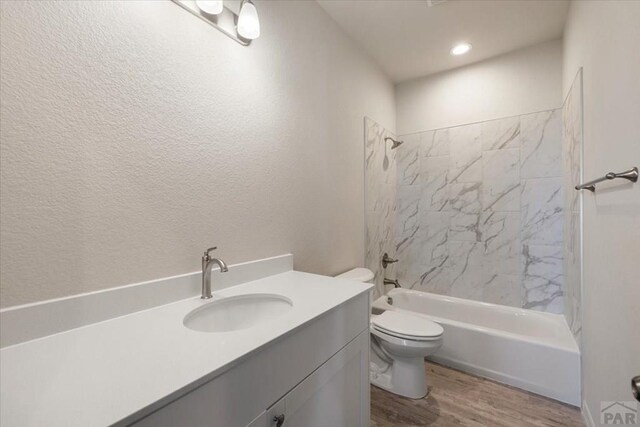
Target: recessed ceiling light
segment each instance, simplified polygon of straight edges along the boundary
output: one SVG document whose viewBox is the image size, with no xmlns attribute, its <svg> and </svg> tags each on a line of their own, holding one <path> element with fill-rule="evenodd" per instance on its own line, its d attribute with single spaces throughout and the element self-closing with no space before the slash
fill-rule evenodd
<svg viewBox="0 0 640 427">
<path fill-rule="evenodd" d="M 457 56 L 462 55 L 470 51 L 472 47 L 472 45 L 468 43 L 460 43 L 456 45 L 450 50 L 451 55 Z"/>
</svg>

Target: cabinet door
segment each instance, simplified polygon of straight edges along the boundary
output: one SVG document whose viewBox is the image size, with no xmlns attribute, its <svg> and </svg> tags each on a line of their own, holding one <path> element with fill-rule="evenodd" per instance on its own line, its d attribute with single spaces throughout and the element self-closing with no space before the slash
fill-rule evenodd
<svg viewBox="0 0 640 427">
<path fill-rule="evenodd" d="M 250 423 L 245 427 L 263 427 L 266 425 L 266 421 L 267 411 L 264 411 Z"/>
<path fill-rule="evenodd" d="M 284 427 L 346 427 L 369 426 L 370 418 L 369 374 L 369 334 L 366 330 L 312 373 L 266 412 L 266 426 L 271 427 L 278 425 L 277 418 L 284 415 L 284 422 L 280 424 Z"/>
</svg>

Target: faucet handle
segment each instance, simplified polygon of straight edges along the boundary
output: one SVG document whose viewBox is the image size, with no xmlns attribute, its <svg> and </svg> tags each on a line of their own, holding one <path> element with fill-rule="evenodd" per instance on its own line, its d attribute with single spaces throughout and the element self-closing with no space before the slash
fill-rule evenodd
<svg viewBox="0 0 640 427">
<path fill-rule="evenodd" d="M 204 253 L 204 258 L 209 258 L 210 256 L 210 252 L 211 252 L 217 249 L 217 247 L 210 247 L 212 248 L 208 248 Z"/>
<path fill-rule="evenodd" d="M 392 264 L 398 262 L 398 259 L 394 259 L 390 258 L 386 252 L 383 255 L 382 262 L 382 266 L 386 269 L 388 265 L 388 264 Z"/>
</svg>

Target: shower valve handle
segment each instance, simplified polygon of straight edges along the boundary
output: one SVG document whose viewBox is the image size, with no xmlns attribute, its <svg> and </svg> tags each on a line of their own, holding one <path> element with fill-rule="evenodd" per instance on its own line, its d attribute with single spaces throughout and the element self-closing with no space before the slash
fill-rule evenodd
<svg viewBox="0 0 640 427">
<path fill-rule="evenodd" d="M 388 264 L 392 264 L 398 262 L 398 259 L 393 259 L 389 257 L 387 253 L 385 253 L 383 255 L 382 262 L 382 266 L 386 269 Z"/>
</svg>

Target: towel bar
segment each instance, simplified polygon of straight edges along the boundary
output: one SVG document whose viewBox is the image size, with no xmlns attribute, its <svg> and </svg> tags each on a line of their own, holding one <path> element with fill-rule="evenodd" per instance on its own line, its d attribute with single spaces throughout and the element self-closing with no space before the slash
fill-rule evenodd
<svg viewBox="0 0 640 427">
<path fill-rule="evenodd" d="M 602 177 L 593 180 L 579 185 L 575 186 L 575 189 L 578 190 L 586 189 L 590 191 L 595 192 L 595 184 L 608 180 L 612 180 L 617 178 L 621 178 L 626 179 L 632 182 L 638 182 L 638 168 L 633 166 L 630 170 L 618 173 L 611 172 Z"/>
</svg>

